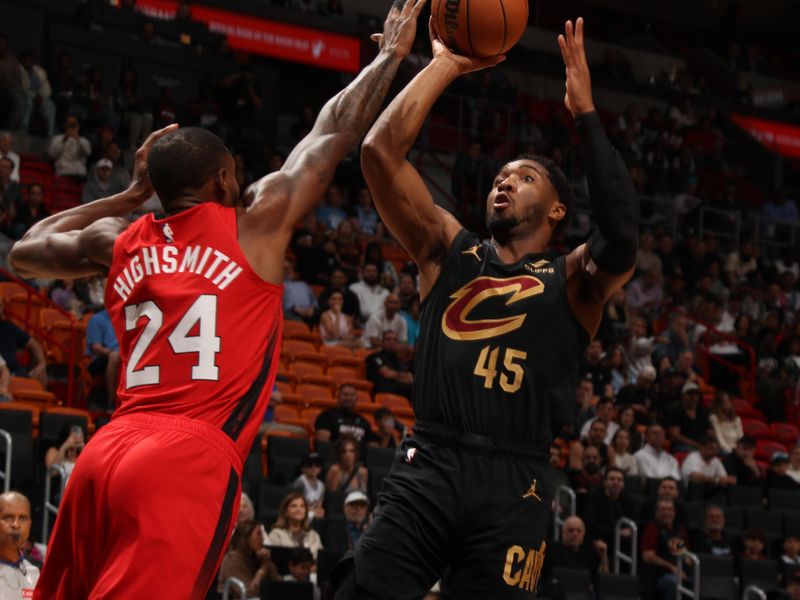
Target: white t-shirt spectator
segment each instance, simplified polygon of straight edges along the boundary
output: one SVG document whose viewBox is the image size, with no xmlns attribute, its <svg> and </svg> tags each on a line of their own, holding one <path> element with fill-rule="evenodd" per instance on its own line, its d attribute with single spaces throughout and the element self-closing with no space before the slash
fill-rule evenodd
<svg viewBox="0 0 800 600">
<path fill-rule="evenodd" d="M 699 451 L 694 451 L 687 456 L 684 461 L 681 468 L 682 474 L 684 479 L 689 480 L 692 473 L 700 473 L 705 476 L 713 479 L 727 476 L 727 472 L 718 457 L 713 457 L 710 461 L 706 462 L 701 455 Z"/>
<path fill-rule="evenodd" d="M 397 334 L 399 342 L 406 343 L 408 339 L 408 333 L 406 320 L 398 312 L 390 319 L 386 318 L 386 310 L 382 310 L 373 314 L 366 323 L 363 334 L 363 342 L 367 347 L 371 347 L 371 338 L 382 339 L 383 334 L 387 331 L 393 331 Z"/>
<path fill-rule="evenodd" d="M 682 479 L 677 460 L 670 454 L 662 450 L 657 452 L 651 445 L 647 444 L 634 454 L 638 465 L 639 475 L 646 478 L 656 478 L 661 479 L 667 477 L 672 477 L 678 480 Z"/>
<path fill-rule="evenodd" d="M 87 138 L 81 136 L 77 139 L 73 137 L 68 137 L 63 134 L 59 134 L 52 137 L 49 148 L 49 153 L 54 162 L 56 174 L 60 176 L 70 175 L 86 177 L 87 173 L 87 167 L 86 162 L 91 152 L 91 145 Z"/>
<path fill-rule="evenodd" d="M 20 177 L 20 166 L 21 158 L 17 153 L 13 151 L 9 151 L 8 153 L 4 153 L 0 150 L 0 158 L 7 158 L 13 161 L 14 165 L 14 168 L 10 177 L 11 181 L 19 183 Z"/>
<path fill-rule="evenodd" d="M 615 421 L 610 421 L 607 425 L 607 434 L 604 440 L 605 445 L 610 445 L 612 441 L 613 437 L 619 428 L 619 426 Z M 595 417 L 590 419 L 585 423 L 581 429 L 580 434 L 580 438 L 587 438 L 592 424 L 597 418 Z"/>
<path fill-rule="evenodd" d="M 363 320 L 367 320 L 375 313 L 383 311 L 385 298 L 389 295 L 389 291 L 378 283 L 371 287 L 363 281 L 359 281 L 350 285 L 349 289 L 358 297 Z"/>
</svg>

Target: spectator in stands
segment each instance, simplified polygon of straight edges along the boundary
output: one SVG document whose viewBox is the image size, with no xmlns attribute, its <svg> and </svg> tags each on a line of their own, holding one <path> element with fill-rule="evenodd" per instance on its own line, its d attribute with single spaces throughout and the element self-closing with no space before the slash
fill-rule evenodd
<svg viewBox="0 0 800 600">
<path fill-rule="evenodd" d="M 39 569 L 28 561 L 23 554 L 23 548 L 28 541 L 31 527 L 31 508 L 30 503 L 26 496 L 18 492 L 10 491 L 0 495 L 0 598 L 11 600 L 21 600 L 25 598 L 32 598 L 39 576 Z"/>
<path fill-rule="evenodd" d="M 379 275 L 379 281 L 386 289 L 393 290 L 397 287 L 399 278 L 394 264 L 389 260 L 384 260 L 382 246 L 377 242 L 372 242 L 367 245 L 364 254 L 364 265 L 371 263 L 377 264 Z"/>
<path fill-rule="evenodd" d="M 336 408 L 326 410 L 319 414 L 315 422 L 315 438 L 317 442 L 337 441 L 345 434 L 352 435 L 360 444 L 375 443 L 374 435 L 367 420 L 355 412 L 357 400 L 356 388 L 352 385 L 346 383 L 339 386 L 338 393 L 338 402 Z"/>
<path fill-rule="evenodd" d="M 660 425 L 655 423 L 648 426 L 645 436 L 645 446 L 634 454 L 637 462 L 640 476 L 647 478 L 654 478 L 673 477 L 676 481 L 681 479 L 677 460 L 670 454 L 663 449 L 665 435 L 664 428 Z"/>
<path fill-rule="evenodd" d="M 718 457 L 719 446 L 715 437 L 706 435 L 701 438 L 699 448 L 688 455 L 681 466 L 681 470 L 684 481 L 693 481 L 705 484 L 707 496 L 711 495 L 723 488 L 736 484 L 736 477 L 728 475 L 722 463 Z"/>
<path fill-rule="evenodd" d="M 713 434 L 708 415 L 704 407 L 699 404 L 701 396 L 698 386 L 692 382 L 687 382 L 683 386 L 680 406 L 668 412 L 665 416 L 665 425 L 672 444 L 671 450 L 688 452 L 700 448 L 702 436 Z"/>
<path fill-rule="evenodd" d="M 733 451 L 737 443 L 743 435 L 743 431 L 741 419 L 735 412 L 733 404 L 728 393 L 724 391 L 718 391 L 715 396 L 709 417 L 709 421 L 722 453 L 729 454 Z M 798 466 L 800 466 L 800 453 L 798 456 Z"/>
<path fill-rule="evenodd" d="M 645 230 L 640 235 L 640 239 L 639 248 L 637 252 L 636 271 L 640 273 L 646 272 L 653 268 L 657 268 L 660 274 L 662 267 L 661 259 L 655 251 L 655 239 L 651 230 Z"/>
<path fill-rule="evenodd" d="M 746 241 L 741 244 L 741 249 L 731 252 L 726 259 L 724 268 L 728 283 L 730 287 L 734 287 L 738 283 L 744 281 L 750 273 L 758 269 L 758 248 L 750 241 Z"/>
<path fill-rule="evenodd" d="M 600 452 L 596 446 L 588 445 L 580 454 L 579 462 L 576 462 L 571 455 L 570 460 L 570 468 L 568 472 L 570 479 L 570 487 L 580 496 L 585 496 L 594 492 L 601 487 L 603 480 L 603 472 L 604 464 Z"/>
<path fill-rule="evenodd" d="M 675 505 L 669 498 L 660 498 L 657 502 L 655 515 L 656 521 L 647 525 L 644 530 L 641 542 L 642 560 L 655 569 L 656 586 L 660 600 L 671 600 L 675 598 L 679 578 L 683 578 L 683 574 L 679 573 L 677 564 L 679 556 L 686 551 L 688 542 L 686 531 L 683 527 L 675 525 Z"/>
<path fill-rule="evenodd" d="M 401 306 L 401 310 L 406 312 L 410 311 L 412 302 L 419 299 L 419 293 L 416 284 L 415 277 L 409 273 L 404 273 L 399 276 L 399 282 L 397 294 L 400 300 Z"/>
<path fill-rule="evenodd" d="M 605 436 L 602 443 L 609 446 L 613 438 L 620 426 L 614 421 L 615 411 L 613 398 L 609 397 L 602 397 L 599 401 L 595 408 L 596 412 L 596 416 L 585 423 L 581 429 L 580 434 L 580 438 L 586 438 L 589 434 L 590 430 L 594 424 L 599 421 L 605 424 Z"/>
<path fill-rule="evenodd" d="M 120 374 L 121 360 L 119 353 L 119 345 L 108 312 L 104 309 L 92 315 L 87 326 L 86 335 L 86 353 L 91 359 L 88 369 L 93 376 L 103 376 L 107 398 L 107 407 L 112 410 L 116 407 L 117 396 L 116 392 Z"/>
<path fill-rule="evenodd" d="M 755 439 L 749 436 L 743 436 L 738 442 L 733 453 L 723 458 L 723 465 L 729 475 L 736 477 L 738 485 L 762 485 L 762 480 L 760 471 L 754 457 L 756 444 Z"/>
<path fill-rule="evenodd" d="M 664 293 L 661 269 L 657 266 L 653 266 L 642 275 L 633 280 L 627 287 L 627 304 L 630 310 L 637 316 L 650 320 L 657 317 L 664 299 Z"/>
<path fill-rule="evenodd" d="M 52 302 L 62 309 L 67 312 L 73 312 L 79 316 L 79 301 L 74 290 L 75 284 L 75 280 L 59 280 L 54 281 L 49 290 L 49 296 Z"/>
<path fill-rule="evenodd" d="M 610 373 L 607 367 L 602 363 L 603 349 L 602 342 L 596 339 L 591 341 L 587 347 L 582 360 L 579 366 L 579 377 L 592 381 L 593 389 L 593 395 L 604 397 L 606 385 L 610 383 L 611 379 Z"/>
<path fill-rule="evenodd" d="M 254 520 L 247 520 L 237 524 L 234 530 L 230 548 L 223 558 L 220 568 L 218 580 L 218 591 L 222 592 L 223 586 L 226 580 L 232 577 L 240 580 L 245 586 L 247 598 L 259 595 L 262 581 L 280 581 L 280 574 L 271 559 L 269 549 L 264 546 L 267 541 L 264 537 L 262 524 Z"/>
<path fill-rule="evenodd" d="M 21 159 L 18 153 L 13 150 L 14 140 L 13 135 L 7 131 L 0 131 L 0 158 L 7 158 L 13 161 L 14 167 L 11 176 L 11 180 L 18 182 L 20 181 L 20 171 Z"/>
<path fill-rule="evenodd" d="M 330 466 L 326 478 L 326 489 L 330 492 L 345 492 L 360 491 L 366 493 L 368 484 L 368 471 L 359 460 L 359 446 L 358 441 L 352 434 L 342 434 L 337 442 L 334 451 L 335 462 Z"/>
<path fill-rule="evenodd" d="M 128 134 L 127 143 L 127 148 L 137 148 L 151 132 L 153 124 L 153 114 L 145 105 L 138 90 L 138 78 L 134 67 L 128 66 L 121 70 L 119 84 L 114 95 L 114 105 L 116 113 L 121 116 L 122 124 L 127 130 Z"/>
<path fill-rule="evenodd" d="M 584 424 L 595 416 L 595 408 L 593 404 L 595 400 L 593 393 L 593 385 L 591 379 L 581 378 L 576 389 L 576 405 L 577 411 L 575 423 L 573 429 L 580 432 Z"/>
<path fill-rule="evenodd" d="M 790 567 L 796 570 L 800 569 L 800 537 L 795 533 L 789 533 L 784 539 L 782 547 L 783 552 L 780 559 L 781 565 L 785 567 Z"/>
<path fill-rule="evenodd" d="M 413 374 L 407 361 L 403 360 L 398 351 L 399 340 L 396 332 L 388 330 L 383 333 L 380 351 L 369 355 L 366 359 L 366 378 L 374 383 L 373 393 L 389 393 L 401 395 L 410 398 Z"/>
<path fill-rule="evenodd" d="M 22 205 L 16 215 L 14 223 L 14 238 L 21 238 L 24 234 L 33 224 L 50 216 L 50 214 L 44 206 L 44 189 L 42 185 L 37 183 L 33 183 L 28 186 L 27 199 L 23 201 Z"/>
<path fill-rule="evenodd" d="M 22 86 L 26 94 L 26 104 L 21 121 L 21 128 L 26 131 L 29 129 L 32 116 L 41 115 L 45 125 L 44 133 L 49 137 L 54 134 L 56 114 L 56 108 L 51 98 L 52 92 L 47 73 L 43 67 L 36 63 L 36 56 L 30 52 L 20 54 L 20 61 L 27 77 L 27 85 Z"/>
<path fill-rule="evenodd" d="M 349 289 L 358 297 L 361 314 L 361 319 L 365 322 L 369 319 L 372 314 L 378 312 L 383 308 L 384 302 L 390 292 L 380 284 L 379 277 L 379 266 L 375 263 L 365 263 L 362 268 L 361 276 L 361 280 L 351 285 Z"/>
<path fill-rule="evenodd" d="M 603 343 L 609 345 L 617 342 L 629 333 L 628 327 L 630 320 L 630 316 L 627 305 L 627 297 L 624 289 L 620 288 L 614 292 L 612 296 L 607 302 L 604 309 L 604 315 L 597 336 Z"/>
<path fill-rule="evenodd" d="M 64 133 L 55 135 L 51 139 L 49 147 L 49 154 L 54 162 L 56 175 L 64 177 L 71 177 L 80 181 L 85 181 L 87 174 L 86 162 L 91 152 L 91 145 L 88 139 L 80 135 L 80 124 L 76 116 L 71 115 L 66 118 L 64 125 Z"/>
<path fill-rule="evenodd" d="M 311 571 L 314 564 L 314 559 L 310 552 L 307 548 L 296 548 L 291 551 L 288 558 L 287 565 L 289 573 L 283 576 L 283 581 L 294 582 L 304 582 L 313 585 L 313 596 L 314 600 L 321 600 L 321 592 L 315 583 L 310 580 Z"/>
<path fill-rule="evenodd" d="M 9 388 L 11 376 L 10 372 L 4 359 L 0 355 L 0 402 L 10 402 L 12 399 Z"/>
<path fill-rule="evenodd" d="M 406 321 L 400 314 L 401 305 L 399 296 L 394 293 L 390 293 L 384 300 L 384 310 L 373 313 L 365 325 L 363 336 L 363 342 L 365 346 L 375 348 L 379 346 L 384 334 L 389 331 L 396 332 L 399 343 L 406 344 L 408 338 Z"/>
<path fill-rule="evenodd" d="M 629 405 L 622 404 L 618 411 L 616 421 L 619 425 L 619 429 L 623 429 L 627 431 L 629 435 L 629 452 L 633 453 L 642 447 L 643 442 L 643 438 L 636 423 L 636 413 L 633 407 Z"/>
<path fill-rule="evenodd" d="M 630 382 L 630 372 L 624 352 L 620 344 L 615 344 L 607 351 L 604 363 L 610 374 L 610 383 L 613 394 L 616 396 L 622 387 Z"/>
<path fill-rule="evenodd" d="M 109 183 L 113 186 L 125 189 L 130 185 L 131 179 L 131 174 L 124 162 L 122 149 L 116 141 L 111 141 L 103 151 L 101 158 L 105 158 L 111 161 L 113 166 Z"/>
<path fill-rule="evenodd" d="M 301 462 L 301 474 L 294 482 L 293 487 L 303 492 L 309 511 L 309 520 L 324 518 L 325 514 L 324 504 L 325 492 L 325 484 L 319 479 L 324 463 L 322 457 L 318 453 L 314 452 L 305 456 Z"/>
<path fill-rule="evenodd" d="M 314 530 L 310 526 L 308 505 L 302 492 L 290 492 L 281 503 L 277 520 L 269 534 L 269 544 L 273 546 L 294 547 L 303 547 L 309 549 L 315 560 L 319 551 L 323 547 L 319 534 Z"/>
<path fill-rule="evenodd" d="M 356 490 L 349 493 L 345 499 L 344 506 L 344 510 L 346 522 L 346 531 L 348 535 L 348 545 L 347 550 L 352 550 L 368 526 L 368 522 L 369 500 L 363 491 Z"/>
<path fill-rule="evenodd" d="M 327 234 L 331 237 L 323 246 L 323 251 L 330 256 L 335 257 L 334 264 L 340 266 L 348 273 L 356 274 L 362 258 L 362 251 L 359 241 L 359 237 L 350 220 L 342 220 L 338 225 L 334 234 Z M 331 249 L 331 241 L 333 244 L 334 254 L 330 255 Z"/>
<path fill-rule="evenodd" d="M 5 318 L 4 298 L 0 297 L 0 354 L 4 359 L 12 375 L 37 379 L 46 389 L 47 385 L 46 360 L 42 346 L 31 336 Z M 35 362 L 33 367 L 29 370 L 22 367 L 17 360 L 17 350 L 26 349 L 33 357 Z"/>
<path fill-rule="evenodd" d="M 689 337 L 689 324 L 685 313 L 681 312 L 677 312 L 671 316 L 669 328 L 659 336 L 656 340 L 658 344 L 654 350 L 653 357 L 654 364 L 658 364 L 663 356 L 668 357 L 674 364 L 681 352 L 692 349 L 692 343 Z"/>
<path fill-rule="evenodd" d="M 548 545 L 542 570 L 542 581 L 549 583 L 550 590 L 549 597 L 562 597 L 558 584 L 552 580 L 552 572 L 554 568 L 580 569 L 589 571 L 593 581 L 598 573 L 605 574 L 609 572 L 607 544 L 602 539 L 586 540 L 586 528 L 582 519 L 577 516 L 569 516 L 562 525 L 561 540 Z"/>
<path fill-rule="evenodd" d="M 774 489 L 793 491 L 800 491 L 800 484 L 796 481 L 788 474 L 788 470 L 790 461 L 789 456 L 784 452 L 775 452 L 772 456 L 769 469 L 766 474 L 765 483 L 766 491 Z"/>
<path fill-rule="evenodd" d="M 252 501 L 246 493 L 242 492 L 240 502 L 239 511 L 237 517 L 237 525 L 255 518 L 255 510 Z"/>
<path fill-rule="evenodd" d="M 385 407 L 382 407 L 374 412 L 374 419 L 377 425 L 376 436 L 378 439 L 378 445 L 383 448 L 398 448 L 406 432 L 406 427 L 401 423 L 396 420 L 391 410 Z"/>
<path fill-rule="evenodd" d="M 378 232 L 378 228 L 380 219 L 375 208 L 371 194 L 368 188 L 359 188 L 356 200 L 356 205 L 354 209 L 353 216 L 358 232 L 369 240 L 375 237 Z"/>
<path fill-rule="evenodd" d="M 125 189 L 112 180 L 112 175 L 114 166 L 111 160 L 106 158 L 101 158 L 93 168 L 94 177 L 90 177 L 83 188 L 81 196 L 81 202 L 85 204 L 93 201 L 120 193 Z"/>
<path fill-rule="evenodd" d="M 8 38 L 4 35 L 0 35 L 0 128 L 13 130 L 18 129 L 24 96 L 24 91 L 22 87 L 24 71 L 16 58 L 9 50 Z"/>
<path fill-rule="evenodd" d="M 790 457 L 790 464 L 788 469 L 787 474 L 791 477 L 797 482 L 800 483 L 800 445 L 796 445 L 791 448 L 789 455 Z"/>
<path fill-rule="evenodd" d="M 715 504 L 710 504 L 705 508 L 703 528 L 691 537 L 691 548 L 694 553 L 707 554 L 718 556 L 732 556 L 734 553 L 733 540 L 725 531 L 725 516 L 723 508 Z"/>
<path fill-rule="evenodd" d="M 635 519 L 634 506 L 630 499 L 625 493 L 625 474 L 620 468 L 610 467 L 606 471 L 602 488 L 590 494 L 586 499 L 583 506 L 583 518 L 586 525 L 588 536 L 591 541 L 602 540 L 608 548 L 613 548 L 614 533 L 617 521 L 623 517 Z"/>
<path fill-rule="evenodd" d="M 48 448 L 46 452 L 44 461 L 45 465 L 48 469 L 52 466 L 56 465 L 62 467 L 66 474 L 65 484 L 73 471 L 79 455 L 85 445 L 86 436 L 83 428 L 79 425 L 72 425 L 64 424 L 61 428 L 57 437 L 55 446 Z"/>
<path fill-rule="evenodd" d="M 554 477 L 553 488 L 556 489 L 561 486 L 569 487 L 569 476 L 564 469 L 564 461 L 562 458 L 562 448 L 558 439 L 550 444 L 549 451 L 549 455 L 548 464 L 552 467 Z"/>
<path fill-rule="evenodd" d="M 331 274 L 329 287 L 321 292 L 318 299 L 319 306 L 324 307 L 328 307 L 328 300 L 331 294 L 335 291 L 341 293 L 343 301 L 341 312 L 355 321 L 361 318 L 360 308 L 358 296 L 347 287 L 347 277 L 344 271 L 340 268 L 334 268 Z"/>
<path fill-rule="evenodd" d="M 760 529 L 754 528 L 749 528 L 744 534 L 742 539 L 743 547 L 740 556 L 740 560 L 766 560 L 765 550 L 767 541 L 766 535 Z"/>
<path fill-rule="evenodd" d="M 696 372 L 694 365 L 695 360 L 694 353 L 690 350 L 685 350 L 679 354 L 677 359 L 675 362 L 675 368 L 686 382 L 691 382 L 695 384 L 699 387 L 703 387 L 705 383 L 702 377 Z"/>
<path fill-rule="evenodd" d="M 647 502 L 641 507 L 640 520 L 646 523 L 654 521 L 658 498 L 669 498 L 674 504 L 676 513 L 675 522 L 678 525 L 685 525 L 688 521 L 688 516 L 685 505 L 680 499 L 681 491 L 679 481 L 672 477 L 665 477 L 659 483 L 655 495 L 655 500 Z"/>
<path fill-rule="evenodd" d="M 420 300 L 418 295 L 412 301 L 408 311 L 401 311 L 401 316 L 405 319 L 408 332 L 408 341 L 407 341 L 409 348 L 415 348 L 419 335 L 420 327 L 419 323 L 420 313 Z"/>
<path fill-rule="evenodd" d="M 324 344 L 332 346 L 337 345 L 353 349 L 363 347 L 362 339 L 355 337 L 352 317 L 343 313 L 344 297 L 342 292 L 335 290 L 330 293 L 327 301 L 328 309 L 321 314 L 319 329 L 321 338 Z"/>
<path fill-rule="evenodd" d="M 644 420 L 649 414 L 655 394 L 654 384 L 656 380 L 657 376 L 656 370 L 651 364 L 641 369 L 634 384 L 630 384 L 621 388 L 617 396 L 617 402 L 621 405 L 630 407 L 634 412 L 638 420 Z"/>
<path fill-rule="evenodd" d="M 20 208 L 23 202 L 20 184 L 12 180 L 11 177 L 15 167 L 13 160 L 6 157 L 0 158 L 0 213 L 4 214 L 3 219 L 5 222 L 3 226 L 9 236 L 14 236 L 13 223 Z"/>
<path fill-rule="evenodd" d="M 613 451 L 613 467 L 623 472 L 624 475 L 631 475 L 635 476 L 639 474 L 638 469 L 638 464 L 630 450 L 630 432 L 626 429 L 619 429 L 614 435 L 611 442 L 610 447 Z"/>
<path fill-rule="evenodd" d="M 347 214 L 343 208 L 344 198 L 340 187 L 335 184 L 331 184 L 326 191 L 323 203 L 317 208 L 316 213 L 317 220 L 322 227 L 326 230 L 336 230 L 340 223 L 347 219 Z"/>
<path fill-rule="evenodd" d="M 284 318 L 290 320 L 303 321 L 311 325 L 315 320 L 318 307 L 317 301 L 311 288 L 306 282 L 298 279 L 293 263 L 287 259 L 284 263 L 284 283 L 283 302 Z"/>
</svg>

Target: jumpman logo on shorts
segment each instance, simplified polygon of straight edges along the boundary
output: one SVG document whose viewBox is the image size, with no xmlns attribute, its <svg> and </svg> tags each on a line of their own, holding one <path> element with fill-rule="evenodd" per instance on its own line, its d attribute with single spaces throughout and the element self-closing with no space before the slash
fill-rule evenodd
<svg viewBox="0 0 800 600">
<path fill-rule="evenodd" d="M 541 499 L 536 492 L 537 484 L 537 480 L 534 479 L 531 484 L 529 489 L 522 497 L 523 499 L 528 498 L 533 498 L 541 502 Z"/>
</svg>

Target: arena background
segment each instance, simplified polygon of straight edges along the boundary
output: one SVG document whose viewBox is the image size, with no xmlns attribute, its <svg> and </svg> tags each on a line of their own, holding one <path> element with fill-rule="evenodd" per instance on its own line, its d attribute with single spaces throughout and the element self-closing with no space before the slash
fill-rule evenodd
<svg viewBox="0 0 800 600">
<path fill-rule="evenodd" d="M 520 152 L 535 151 L 552 157 L 571 179 L 577 200 L 576 214 L 555 247 L 566 250 L 585 240 L 591 227 L 587 190 L 570 115 L 563 106 L 564 68 L 555 38 L 566 18 L 585 17 L 595 102 L 611 139 L 625 159 L 642 200 L 642 240 L 637 272 L 626 291 L 610 301 L 600 335 L 580 368 L 586 384 L 576 392 L 577 418 L 573 432 L 560 432 L 553 461 L 565 486 L 577 492 L 574 511 L 586 521 L 585 549 L 609 535 L 606 522 L 589 508 L 604 489 L 581 457 L 579 432 L 601 398 L 611 397 L 617 422 L 629 402 L 647 407 L 624 425 L 640 443 L 649 417 L 672 426 L 685 382 L 696 382 L 706 407 L 727 392 L 747 440 L 752 438 L 759 477 L 722 488 L 711 482 L 681 482 L 679 515 L 689 531 L 689 550 L 699 555 L 704 574 L 687 586 L 705 598 L 733 598 L 752 584 L 769 593 L 800 597 L 800 586 L 791 587 L 800 558 L 785 555 L 784 539 L 800 535 L 800 450 L 795 450 L 800 422 L 800 266 L 796 260 L 800 245 L 800 50 L 795 33 L 800 4 L 791 1 L 727 2 L 677 0 L 667 3 L 601 0 L 532 3 L 528 31 L 501 67 L 459 79 L 436 106 L 411 155 L 438 201 L 471 228 L 483 231 L 483 200 L 498 166 Z M 80 423 L 88 437 L 110 419 L 103 376 L 90 373 L 85 334 L 92 313 L 100 309 L 97 282 L 18 281 L 5 261 L 10 243 L 40 217 L 124 187 L 135 147 L 149 131 L 172 122 L 209 127 L 234 151 L 242 187 L 278 167 L 292 146 L 308 131 L 319 108 L 375 55 L 369 35 L 379 30 L 388 2 L 374 0 L 172 1 L 75 2 L 66 0 L 1 0 L 0 53 L 0 128 L 14 136 L 0 156 L 18 156 L 19 188 L 0 180 L 0 277 L 6 317 L 40 344 L 47 361 L 46 377 L 28 377 L 38 364 L 30 344 L 15 353 L 10 336 L 1 345 L 19 365 L 0 406 L 0 427 L 13 441 L 7 485 L 27 493 L 34 507 L 34 539 L 46 543 L 63 482 L 58 471 L 45 468 L 46 451 L 63 443 L 65 427 Z M 332 442 L 314 442 L 318 414 L 335 407 L 338 385 L 352 381 L 360 394 L 356 410 L 378 430 L 374 411 L 385 405 L 406 426 L 413 427 L 413 411 L 401 394 L 379 393 L 366 365 L 373 350 L 327 345 L 321 340 L 317 322 L 327 305 L 289 314 L 276 399 L 263 436 L 252 449 L 244 487 L 268 531 L 305 455 L 316 449 L 329 466 L 335 462 Z M 367 254 L 381 262 L 381 284 L 399 294 L 409 332 L 415 327 L 415 271 L 404 252 L 374 220 L 355 152 L 342 165 L 320 209 L 299 228 L 291 250 L 298 278 L 317 297 L 328 290 L 332 269 L 341 267 L 351 284 L 358 282 Z M 344 496 L 328 493 L 325 517 L 313 520 L 325 548 L 317 559 L 320 585 L 348 542 L 342 542 Z M 637 522 L 640 537 L 651 519 L 659 480 L 627 474 L 623 514 Z M 637 578 L 593 576 L 597 598 L 656 597 L 639 544 Z M 50 136 L 61 137 L 67 116 L 75 117 L 91 148 L 77 168 L 53 151 Z M 588 576 L 546 570 L 540 588 L 545 595 L 585 598 Z M 370 473 L 368 494 L 373 505 L 392 456 L 391 449 L 364 447 L 361 458 Z M 728 551 L 701 548 L 708 503 L 723 507 Z M 430 60 L 426 28 L 421 25 L 415 50 L 395 83 L 397 90 Z M 98 181 L 97 161 L 111 160 L 111 179 Z M 725 441 L 719 452 L 735 467 L 737 452 Z M 763 558 L 749 554 L 754 536 L 763 540 Z M 0 468 L 6 470 L 8 451 L 0 436 Z M 413 363 L 413 347 L 400 349 L 401 362 Z M 573 510 L 566 489 L 559 519 Z M 682 463 L 689 452 L 673 443 L 672 452 Z M 788 474 L 780 472 L 782 453 L 791 454 Z M 31 186 L 44 205 L 30 204 Z M 364 315 L 355 315 L 356 330 L 366 326 Z M 610 571 L 616 570 L 611 539 Z"/>
</svg>

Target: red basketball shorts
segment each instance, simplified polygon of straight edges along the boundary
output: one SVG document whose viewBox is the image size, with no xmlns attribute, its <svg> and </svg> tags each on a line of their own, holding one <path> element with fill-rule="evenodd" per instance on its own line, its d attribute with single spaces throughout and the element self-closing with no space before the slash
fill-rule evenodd
<svg viewBox="0 0 800 600">
<path fill-rule="evenodd" d="M 34 600 L 120 600 L 156 597 L 195 600 L 204 599 L 226 549 L 239 507 L 242 460 L 232 440 L 219 430 L 201 422 L 186 418 L 148 414 L 119 417 L 101 429 L 84 449 L 68 482 L 51 538 L 44 566 L 34 596 Z"/>
</svg>

